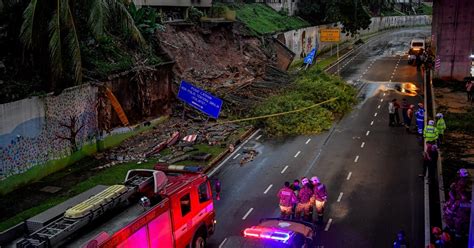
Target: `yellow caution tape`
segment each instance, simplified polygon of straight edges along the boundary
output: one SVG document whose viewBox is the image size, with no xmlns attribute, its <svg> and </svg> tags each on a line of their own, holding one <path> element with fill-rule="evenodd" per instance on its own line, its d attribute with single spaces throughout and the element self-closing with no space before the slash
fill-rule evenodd
<svg viewBox="0 0 474 248">
<path fill-rule="evenodd" d="M 277 113 L 266 115 L 254 117 L 252 117 L 240 119 L 228 121 L 218 122 L 219 124 L 223 124 L 239 122 L 254 120 L 261 119 L 278 116 L 294 113 L 299 112 L 316 107 L 326 103 L 334 101 L 338 99 L 340 97 L 335 97 L 330 99 L 329 99 L 319 103 L 306 107 L 295 110 Z"/>
</svg>

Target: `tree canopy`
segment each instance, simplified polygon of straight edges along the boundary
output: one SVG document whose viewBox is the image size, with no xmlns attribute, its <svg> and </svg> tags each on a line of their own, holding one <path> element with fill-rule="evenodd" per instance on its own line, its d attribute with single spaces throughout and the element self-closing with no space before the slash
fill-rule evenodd
<svg viewBox="0 0 474 248">
<path fill-rule="evenodd" d="M 334 0 L 330 1 L 324 0 L 300 0 L 298 3 L 298 11 L 297 15 L 308 21 L 314 25 L 333 23 L 340 22 L 343 26 L 343 31 L 352 34 L 356 34 L 358 30 L 367 28 L 370 24 L 370 15 L 364 7 L 371 0 L 366 0 L 363 2 L 360 0 Z M 372 0 L 373 2 L 378 0 Z"/>
</svg>

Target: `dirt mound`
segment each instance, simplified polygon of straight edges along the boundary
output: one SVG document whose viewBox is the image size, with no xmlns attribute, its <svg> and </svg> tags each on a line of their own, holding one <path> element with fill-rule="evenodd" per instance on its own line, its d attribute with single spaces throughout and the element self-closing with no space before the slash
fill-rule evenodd
<svg viewBox="0 0 474 248">
<path fill-rule="evenodd" d="M 176 62 L 175 72 L 180 79 L 186 80 L 212 89 L 216 89 L 238 85 L 261 78 L 265 72 L 265 66 L 272 63 L 265 53 L 261 48 L 262 44 L 260 40 L 252 37 L 243 37 L 237 34 L 233 28 L 229 25 L 205 29 L 197 26 L 172 26 L 168 25 L 164 31 L 157 34 L 163 48 Z"/>
</svg>

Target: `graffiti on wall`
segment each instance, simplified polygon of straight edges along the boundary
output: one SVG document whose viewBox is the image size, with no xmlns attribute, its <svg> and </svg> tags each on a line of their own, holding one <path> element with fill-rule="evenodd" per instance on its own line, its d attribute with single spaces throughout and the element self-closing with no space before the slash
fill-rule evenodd
<svg viewBox="0 0 474 248">
<path fill-rule="evenodd" d="M 97 104 L 97 88 L 86 85 L 69 89 L 57 96 L 49 95 L 43 98 L 36 98 L 35 103 L 43 106 L 31 112 L 31 104 L 26 104 L 21 102 L 30 100 L 23 100 L 8 104 L 6 108 L 2 108 L 1 124 L 10 124 L 0 134 L 0 181 L 10 176 L 22 173 L 33 167 L 44 164 L 48 161 L 60 159 L 68 156 L 79 149 L 88 142 L 92 141 L 98 132 L 97 114 L 96 110 Z M 22 121 L 15 123 L 11 123 L 2 118 L 14 118 Z"/>
</svg>

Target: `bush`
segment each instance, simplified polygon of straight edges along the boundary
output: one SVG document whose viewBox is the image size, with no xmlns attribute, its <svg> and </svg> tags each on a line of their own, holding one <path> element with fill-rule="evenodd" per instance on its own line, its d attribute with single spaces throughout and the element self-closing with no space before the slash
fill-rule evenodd
<svg viewBox="0 0 474 248">
<path fill-rule="evenodd" d="M 204 16 L 203 12 L 194 7 L 190 7 L 189 10 L 188 14 L 188 18 L 191 22 L 198 23 L 203 16 Z"/>
<path fill-rule="evenodd" d="M 270 97 L 257 107 L 253 114 L 259 116 L 290 111 L 312 106 L 312 105 L 337 97 L 337 100 L 312 108 L 299 112 L 259 120 L 254 124 L 263 126 L 270 135 L 283 136 L 288 135 L 311 134 L 316 134 L 321 132 L 330 128 L 334 119 L 350 111 L 356 100 L 356 90 L 338 77 L 331 76 L 314 67 L 307 72 L 300 74 L 293 85 L 284 91 L 282 95 Z"/>
</svg>

